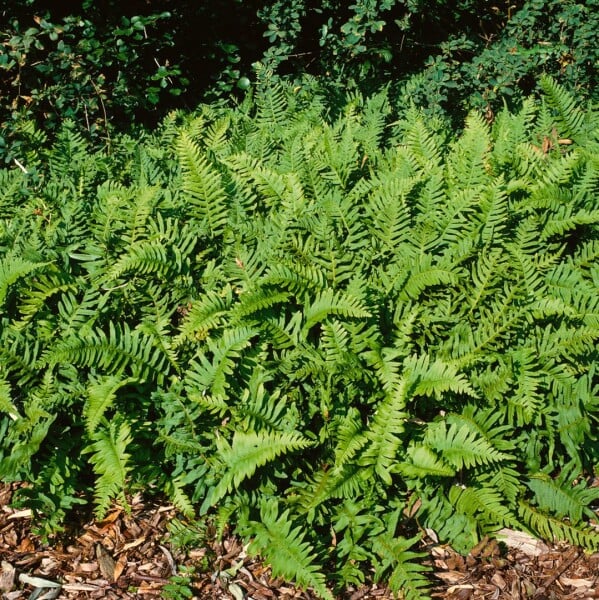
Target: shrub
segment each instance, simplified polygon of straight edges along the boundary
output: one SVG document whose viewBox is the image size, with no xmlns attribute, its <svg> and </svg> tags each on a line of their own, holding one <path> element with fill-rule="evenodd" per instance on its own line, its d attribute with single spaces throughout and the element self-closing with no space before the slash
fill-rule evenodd
<svg viewBox="0 0 599 600">
<path fill-rule="evenodd" d="M 599 536 L 590 524 L 599 490 L 586 485 L 599 461 L 594 429 L 598 414 L 596 373 L 599 302 L 596 292 L 599 212 L 596 207 L 599 121 L 596 112 L 582 109 L 557 83 L 544 78 L 545 101 L 527 100 L 519 113 L 501 112 L 492 127 L 477 113 L 471 113 L 460 137 L 432 130 L 418 111 L 395 121 L 384 93 L 365 99 L 355 95 L 329 120 L 325 97 L 287 85 L 261 85 L 235 108 L 204 104 L 193 117 L 175 113 L 142 140 L 115 138 L 112 153 L 95 152 L 71 126 L 64 125 L 55 145 L 19 168 L 1 170 L 0 223 L 0 477 L 34 482 L 23 500 L 54 528 L 73 505 L 93 495 L 94 512 L 101 518 L 115 497 L 126 504 L 126 491 L 142 486 L 166 491 L 183 514 L 234 526 L 278 573 L 331 598 L 329 587 L 361 582 L 369 568 L 407 598 L 426 597 L 426 571 L 415 548 L 423 526 L 465 553 L 482 537 L 506 525 L 597 549 Z"/>
<path fill-rule="evenodd" d="M 513 109 L 519 106 L 525 97 L 538 90 L 537 84 L 543 73 L 552 75 L 581 101 L 597 101 L 597 65 L 599 61 L 599 2 L 593 0 L 584 3 L 571 0 L 527 0 L 519 10 L 514 10 L 499 31 L 479 37 L 465 36 L 456 32 L 439 45 L 440 52 L 431 54 L 425 62 L 422 71 L 399 83 L 398 106 L 413 102 L 431 114 L 439 116 L 448 114 L 460 120 L 472 108 L 487 111 L 491 118 L 494 111 L 499 110 L 504 102 Z"/>
<path fill-rule="evenodd" d="M 91 140 L 103 139 L 108 143 L 115 130 L 130 130 L 136 124 L 155 125 L 171 108 L 184 105 L 187 100 L 194 107 L 209 86 L 230 92 L 241 75 L 234 68 L 240 60 L 238 44 L 245 40 L 248 47 L 253 46 L 245 34 L 231 40 L 227 28 L 235 14 L 241 27 L 253 13 L 249 8 L 239 11 L 241 4 L 238 0 L 199 6 L 195 3 L 179 2 L 174 6 L 167 0 L 150 3 L 142 1 L 124 3 L 111 0 L 58 3 L 41 0 L 28 0 L 24 2 L 10 2 L 5 10 L 6 22 L 0 29 L 0 98 L 0 161 L 12 162 L 24 140 L 22 128 L 33 119 L 49 134 L 55 133 L 64 119 L 72 119 Z"/>
</svg>

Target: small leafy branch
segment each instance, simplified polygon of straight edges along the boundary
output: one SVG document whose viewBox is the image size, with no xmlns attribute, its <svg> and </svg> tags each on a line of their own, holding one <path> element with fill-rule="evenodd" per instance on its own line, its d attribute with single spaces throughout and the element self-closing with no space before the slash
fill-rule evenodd
<svg viewBox="0 0 599 600">
<path fill-rule="evenodd" d="M 597 206 L 599 123 L 596 111 L 582 108 L 552 79 L 543 79 L 544 100 L 528 99 L 518 113 L 501 112 L 491 127 L 479 114 L 471 113 L 459 138 L 430 128 L 417 110 L 393 123 L 386 95 L 354 96 L 329 119 L 326 100 L 312 90 L 263 83 L 235 108 L 204 105 L 193 115 L 174 113 L 144 139 L 115 138 L 111 154 L 95 151 L 66 123 L 54 147 L 28 156 L 26 168 L 0 171 L 0 477 L 34 482 L 25 500 L 51 529 L 87 491 L 99 516 L 128 490 L 149 484 L 166 492 L 183 514 L 235 527 L 278 573 L 331 598 L 330 584 L 360 583 L 369 569 L 407 599 L 426 597 L 427 571 L 415 549 L 423 526 L 465 553 L 485 535 L 507 526 L 597 549 L 599 536 L 590 523 L 599 489 L 587 486 L 599 459 L 594 432 L 598 416 L 597 342 L 599 325 Z"/>
</svg>

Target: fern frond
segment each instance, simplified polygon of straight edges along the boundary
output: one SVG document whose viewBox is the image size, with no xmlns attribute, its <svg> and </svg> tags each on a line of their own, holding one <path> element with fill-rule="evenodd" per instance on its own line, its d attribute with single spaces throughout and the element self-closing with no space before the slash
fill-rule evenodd
<svg viewBox="0 0 599 600">
<path fill-rule="evenodd" d="M 565 467 L 557 478 L 553 479 L 544 473 L 537 473 L 532 475 L 527 483 L 528 487 L 534 492 L 536 503 L 541 510 L 550 512 L 558 518 L 568 518 L 574 525 L 578 525 L 582 520 L 583 514 L 592 519 L 596 517 L 590 505 L 599 498 L 599 488 L 589 488 L 584 480 L 574 483 L 577 478 L 572 472 L 572 464 L 569 468 Z"/>
<path fill-rule="evenodd" d="M 421 294 L 426 288 L 441 285 L 455 285 L 459 283 L 458 270 L 454 267 L 433 262 L 433 257 L 429 254 L 422 254 L 412 266 L 409 273 L 409 276 L 401 292 L 400 298 L 403 302 L 412 299 L 418 299 Z"/>
<path fill-rule="evenodd" d="M 280 84 L 275 84 L 271 86 L 260 88 L 255 97 L 256 109 L 255 122 L 262 128 L 275 128 L 284 124 L 287 107 L 287 100 L 284 87 Z"/>
<path fill-rule="evenodd" d="M 177 153 L 181 165 L 183 193 L 187 196 L 192 208 L 189 213 L 198 219 L 205 228 L 209 237 L 214 238 L 222 234 L 228 221 L 228 200 L 220 173 L 206 159 L 197 143 L 193 141 L 187 133 L 183 132 L 177 144 Z"/>
<path fill-rule="evenodd" d="M 522 500 L 519 503 L 519 512 L 523 520 L 530 528 L 544 539 L 554 541 L 563 541 L 595 551 L 599 548 L 599 533 L 589 525 L 583 524 L 577 526 L 560 518 L 545 514 L 535 507 Z"/>
<path fill-rule="evenodd" d="M 287 397 L 281 394 L 279 389 L 269 394 L 265 385 L 269 379 L 265 371 L 261 368 L 256 368 L 252 373 L 250 379 L 237 407 L 237 412 L 244 430 L 252 431 L 258 431 L 266 429 L 282 431 L 290 429 L 290 424 L 286 416 L 288 414 Z"/>
<path fill-rule="evenodd" d="M 225 330 L 220 338 L 207 340 L 207 351 L 202 351 L 199 355 L 199 362 L 193 359 L 190 364 L 190 369 L 187 374 L 187 381 L 191 386 L 190 390 L 210 390 L 212 394 L 218 397 L 226 398 L 230 382 L 228 378 L 233 372 L 235 365 L 235 361 L 241 357 L 242 350 L 250 345 L 250 341 L 256 334 L 257 330 L 244 326 L 240 326 Z"/>
<path fill-rule="evenodd" d="M 212 491 L 204 505 L 214 505 L 228 492 L 237 487 L 246 479 L 251 477 L 257 469 L 285 454 L 306 448 L 312 445 L 311 441 L 295 432 L 261 432 L 243 433 L 238 431 L 234 434 L 231 445 L 223 438 L 217 439 L 217 450 L 219 458 L 225 466 L 225 470 L 218 484 Z"/>
<path fill-rule="evenodd" d="M 18 419 L 20 416 L 19 412 L 13 402 L 12 399 L 11 387 L 8 381 L 0 374 L 0 413 L 6 413 L 13 421 Z"/>
<path fill-rule="evenodd" d="M 552 109 L 556 112 L 557 120 L 557 124 L 560 129 L 560 134 L 574 139 L 579 143 L 584 143 L 588 134 L 586 118 L 586 113 L 579 107 L 577 102 L 574 98 L 563 86 L 559 84 L 550 76 L 544 75 L 540 78 L 539 84 L 544 93 L 544 98 Z"/>
<path fill-rule="evenodd" d="M 458 140 L 453 144 L 450 152 L 446 159 L 448 174 L 449 185 L 458 189 L 464 189 L 485 183 L 488 177 L 491 146 L 491 138 L 488 124 L 484 120 L 481 114 L 472 111 L 467 117 L 464 131 Z"/>
<path fill-rule="evenodd" d="M 183 322 L 180 327 L 180 332 L 176 340 L 177 346 L 186 340 L 201 340 L 205 339 L 211 330 L 218 327 L 223 321 L 232 303 L 233 297 L 232 286 L 228 285 L 218 291 L 207 290 L 199 299 L 191 301 L 191 307 L 181 307 L 187 313 Z"/>
<path fill-rule="evenodd" d="M 448 464 L 440 457 L 429 448 L 421 445 L 416 445 L 408 448 L 406 452 L 406 460 L 399 463 L 397 468 L 406 478 L 419 480 L 428 477 L 453 477 L 456 473 L 455 469 Z"/>
<path fill-rule="evenodd" d="M 423 558 L 427 554 L 410 550 L 420 539 L 420 535 L 412 538 L 395 537 L 392 533 L 386 532 L 375 537 L 372 542 L 372 549 L 379 558 L 375 563 L 375 581 L 386 580 L 392 592 L 399 594 L 406 600 L 417 600 L 430 598 L 428 591 L 431 583 L 425 574 L 430 571 L 430 567 L 421 564 L 416 560 Z"/>
<path fill-rule="evenodd" d="M 434 395 L 437 399 L 441 398 L 443 393 L 450 391 L 460 394 L 476 397 L 476 393 L 464 374 L 460 374 L 456 365 L 437 359 L 431 362 L 427 353 L 420 356 L 413 355 L 404 360 L 404 371 L 409 378 L 412 385 L 412 395 L 418 395 L 429 396 Z"/>
<path fill-rule="evenodd" d="M 91 454 L 90 461 L 97 476 L 94 493 L 95 503 L 95 514 L 98 519 L 102 519 L 110 506 L 112 500 L 117 497 L 127 506 L 126 498 L 124 494 L 128 475 L 131 469 L 129 462 L 130 456 L 126 451 L 128 445 L 133 441 L 129 424 L 123 418 L 116 418 L 109 423 L 105 421 L 102 427 L 94 432 L 91 437 L 92 441 L 82 452 Z"/>
<path fill-rule="evenodd" d="M 96 378 L 90 378 L 86 392 L 87 396 L 87 400 L 83 408 L 83 413 L 86 423 L 88 434 L 93 435 L 103 418 L 106 412 L 113 404 L 119 389 L 137 381 L 132 378 L 123 379 L 115 375 Z"/>
<path fill-rule="evenodd" d="M 336 292 L 329 288 L 317 295 L 313 301 L 306 300 L 304 311 L 304 321 L 303 330 L 306 332 L 314 325 L 325 320 L 327 316 L 333 314 L 353 318 L 366 318 L 372 315 L 366 308 L 361 300 L 341 291 Z"/>
<path fill-rule="evenodd" d="M 428 426 L 423 443 L 441 454 L 445 460 L 456 469 L 470 468 L 479 465 L 487 465 L 505 460 L 511 457 L 496 449 L 485 439 L 479 436 L 465 424 L 451 424 L 448 429 L 444 420 Z"/>
<path fill-rule="evenodd" d="M 359 461 L 362 466 L 372 467 L 375 473 L 389 486 L 392 482 L 390 471 L 397 463 L 398 454 L 402 443 L 399 436 L 404 430 L 407 417 L 406 404 L 408 382 L 402 377 L 399 382 L 378 404 L 374 416 L 365 433 L 369 442 L 362 454 Z"/>
<path fill-rule="evenodd" d="M 107 284 L 118 280 L 128 273 L 144 276 L 153 275 L 167 281 L 173 270 L 174 262 L 168 254 L 167 250 L 161 242 L 157 240 L 144 240 L 129 247 L 126 252 L 116 261 L 116 263 L 105 272 L 105 280 Z"/>
<path fill-rule="evenodd" d="M 544 226 L 541 239 L 546 240 L 555 236 L 563 236 L 566 232 L 574 230 L 583 225 L 592 225 L 599 224 L 599 209 L 595 210 L 587 210 L 581 209 L 574 213 L 571 206 L 560 206 L 559 209 L 548 218 Z"/>
<path fill-rule="evenodd" d="M 302 587 L 313 589 L 319 597 L 328 600 L 333 600 L 333 596 L 326 586 L 326 580 L 321 566 L 316 563 L 317 557 L 312 546 L 305 540 L 305 528 L 298 526 L 294 527 L 288 509 L 279 515 L 276 501 L 267 500 L 262 503 L 260 514 L 260 522 L 252 522 L 251 527 L 254 538 L 248 549 L 250 553 L 262 555 L 271 566 L 274 576 L 280 576 L 295 582 Z"/>
<path fill-rule="evenodd" d="M 52 346 L 42 357 L 41 363 L 52 367 L 58 364 L 73 364 L 106 370 L 110 373 L 117 374 L 129 369 L 133 377 L 142 380 L 146 379 L 150 374 L 160 375 L 168 360 L 168 356 L 159 348 L 155 347 L 150 337 L 141 334 L 136 330 L 132 331 L 125 322 L 121 327 L 110 321 L 108 334 L 99 328 L 95 328 L 81 335 L 60 342 Z"/>
<path fill-rule="evenodd" d="M 22 278 L 51 264 L 47 262 L 33 262 L 19 257 L 7 255 L 4 259 L 0 261 L 0 307 L 4 304 L 8 291 L 9 287 Z"/>
<path fill-rule="evenodd" d="M 412 111 L 402 128 L 405 128 L 404 134 L 407 147 L 410 153 L 410 157 L 418 167 L 425 173 L 429 173 L 440 166 L 442 158 L 441 148 L 442 142 L 439 135 L 428 129 L 421 115 L 419 115 Z"/>
<path fill-rule="evenodd" d="M 22 328 L 31 322 L 38 313 L 43 312 L 44 308 L 47 310 L 51 298 L 58 296 L 68 291 L 75 292 L 78 287 L 66 273 L 58 271 L 54 273 L 49 272 L 41 274 L 37 276 L 28 282 L 28 287 L 20 295 L 19 310 L 22 316 L 21 320 L 14 325 L 18 328 Z"/>
<path fill-rule="evenodd" d="M 182 515 L 192 520 L 195 515 L 195 510 L 194 505 L 184 490 L 184 483 L 181 477 L 174 477 L 169 479 L 165 487 L 165 491 L 167 495 L 177 509 Z"/>
</svg>

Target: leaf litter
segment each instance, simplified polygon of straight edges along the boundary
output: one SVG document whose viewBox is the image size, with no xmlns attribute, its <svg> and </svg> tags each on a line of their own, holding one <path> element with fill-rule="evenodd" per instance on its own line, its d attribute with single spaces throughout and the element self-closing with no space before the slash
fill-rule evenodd
<svg viewBox="0 0 599 600">
<path fill-rule="evenodd" d="M 0 592 L 2 600 L 40 600 L 90 598 L 125 599 L 174 597 L 204 599 L 263 600 L 313 600 L 315 596 L 271 575 L 269 567 L 248 555 L 242 542 L 231 534 L 218 541 L 213 533 L 205 536 L 201 544 L 175 544 L 172 525 L 179 517 L 175 507 L 136 495 L 131 499 L 129 512 L 115 504 L 102 522 L 91 519 L 69 524 L 65 532 L 46 542 L 34 533 L 30 511 L 11 508 L 10 503 L 18 484 L 0 484 Z M 582 600 L 599 598 L 599 553 L 590 554 L 567 544 L 548 545 L 525 533 L 504 529 L 493 539 L 485 538 L 465 557 L 437 542 L 433 532 L 423 540 L 423 549 L 430 555 L 427 561 L 433 568 L 431 579 L 431 597 L 449 600 L 485 599 Z M 351 587 L 337 597 L 341 600 L 389 600 L 394 596 L 383 586 L 371 583 L 358 588 Z M 179 596 L 167 595 L 165 590 L 178 582 L 184 589 Z"/>
</svg>

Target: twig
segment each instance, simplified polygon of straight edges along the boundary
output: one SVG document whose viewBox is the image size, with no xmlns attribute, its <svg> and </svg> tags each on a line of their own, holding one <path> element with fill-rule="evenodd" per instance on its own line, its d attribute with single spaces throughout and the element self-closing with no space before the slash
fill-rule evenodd
<svg viewBox="0 0 599 600">
<path fill-rule="evenodd" d="M 547 590 L 571 565 L 576 561 L 580 554 L 580 552 L 578 549 L 574 549 L 573 553 L 570 557 L 566 559 L 559 565 L 554 574 L 547 578 L 543 583 L 535 592 L 534 597 L 539 597 L 544 596 Z"/>
</svg>

